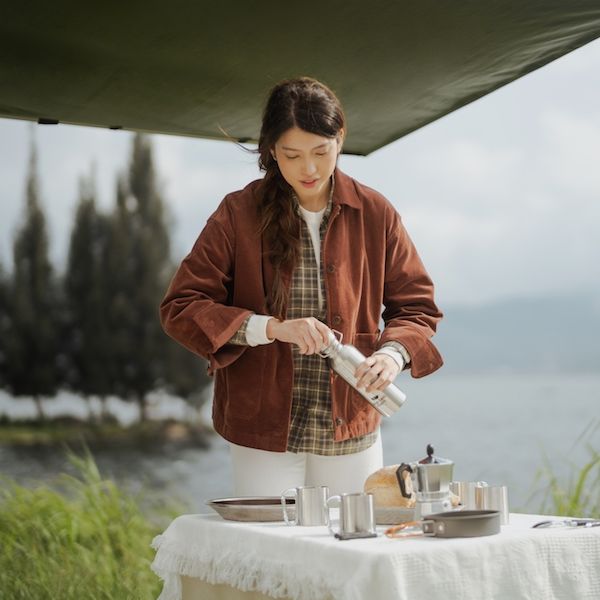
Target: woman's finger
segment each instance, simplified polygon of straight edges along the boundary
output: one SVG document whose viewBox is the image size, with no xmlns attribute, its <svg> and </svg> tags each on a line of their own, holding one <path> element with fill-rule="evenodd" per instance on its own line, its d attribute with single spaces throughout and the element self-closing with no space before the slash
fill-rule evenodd
<svg viewBox="0 0 600 600">
<path fill-rule="evenodd" d="M 373 380 L 369 387 L 368 386 L 367 391 L 380 391 L 384 389 L 391 383 L 393 378 L 390 370 L 384 369 L 375 380 Z"/>
<path fill-rule="evenodd" d="M 322 347 L 329 345 L 329 335 L 331 330 L 325 324 L 320 321 L 316 320 L 315 326 L 320 335 L 322 339 L 321 344 L 322 342 Z"/>
<path fill-rule="evenodd" d="M 370 369 L 373 364 L 375 364 L 375 359 L 372 355 L 371 357 L 369 357 L 362 363 L 358 366 L 355 372 L 355 377 L 360 380 Z"/>
<path fill-rule="evenodd" d="M 322 339 L 321 335 L 319 331 L 316 327 L 312 327 L 309 331 L 310 337 L 310 345 L 311 353 L 315 353 L 320 351 L 322 347 Z"/>
<path fill-rule="evenodd" d="M 370 372 L 371 378 L 367 385 L 367 389 L 372 390 L 381 380 L 381 375 L 385 368 L 385 365 L 381 365 L 380 363 L 376 363 L 372 368 Z"/>
<path fill-rule="evenodd" d="M 359 375 L 357 378 L 357 387 L 361 388 L 365 388 L 370 385 L 373 380 L 377 378 L 378 375 L 381 368 L 373 357 L 370 357 L 356 370 Z M 366 364 L 368 366 L 363 370 Z M 362 370 L 362 375 L 360 374 Z"/>
</svg>

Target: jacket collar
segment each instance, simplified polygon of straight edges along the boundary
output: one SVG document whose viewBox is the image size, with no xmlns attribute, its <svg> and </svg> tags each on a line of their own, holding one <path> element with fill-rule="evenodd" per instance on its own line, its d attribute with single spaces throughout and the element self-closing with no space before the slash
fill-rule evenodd
<svg viewBox="0 0 600 600">
<path fill-rule="evenodd" d="M 333 197 L 332 201 L 334 205 L 339 204 L 345 204 L 357 209 L 362 209 L 362 203 L 357 191 L 354 180 L 353 178 L 346 174 L 336 165 L 333 173 L 334 181 Z"/>
</svg>

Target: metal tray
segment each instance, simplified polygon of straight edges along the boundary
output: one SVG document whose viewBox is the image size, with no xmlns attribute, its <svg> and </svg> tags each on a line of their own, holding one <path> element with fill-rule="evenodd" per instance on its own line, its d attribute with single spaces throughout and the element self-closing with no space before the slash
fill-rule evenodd
<svg viewBox="0 0 600 600">
<path fill-rule="evenodd" d="M 280 497 L 268 497 L 243 497 L 214 499 L 207 502 L 207 505 L 217 512 L 221 517 L 227 520 L 253 522 L 275 522 L 284 520 L 282 506 Z M 286 498 L 287 509 L 289 518 L 295 518 L 295 498 Z"/>
</svg>

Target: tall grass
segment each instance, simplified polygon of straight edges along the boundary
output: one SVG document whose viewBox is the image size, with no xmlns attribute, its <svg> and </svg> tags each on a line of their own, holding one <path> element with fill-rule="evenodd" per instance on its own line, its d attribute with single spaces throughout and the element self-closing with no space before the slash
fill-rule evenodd
<svg viewBox="0 0 600 600">
<path fill-rule="evenodd" d="M 571 473 L 565 481 L 556 475 L 548 460 L 546 458 L 544 466 L 538 473 L 537 480 L 544 480 L 543 498 L 540 510 L 540 514 L 551 514 L 564 516 L 600 518 L 600 453 L 590 444 L 585 444 L 591 457 L 583 466 L 571 465 Z M 592 421 L 577 440 L 575 445 L 586 442 L 586 438 L 592 438 L 600 429 L 600 421 Z"/>
<path fill-rule="evenodd" d="M 70 458 L 77 468 L 80 477 L 61 475 L 58 492 L 45 486 L 29 490 L 10 480 L 4 480 L 0 494 L 0 597 L 13 600 L 61 599 L 94 600 L 149 599 L 158 597 L 162 584 L 149 567 L 154 554 L 150 546 L 151 539 L 163 528 L 143 514 L 138 502 L 110 481 L 102 478 L 91 456 L 77 457 L 71 453 Z"/>
</svg>

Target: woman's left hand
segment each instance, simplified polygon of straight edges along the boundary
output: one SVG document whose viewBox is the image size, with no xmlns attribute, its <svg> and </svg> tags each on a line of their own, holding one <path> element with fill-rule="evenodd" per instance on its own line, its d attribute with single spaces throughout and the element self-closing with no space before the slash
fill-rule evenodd
<svg viewBox="0 0 600 600">
<path fill-rule="evenodd" d="M 356 369 L 355 373 L 358 388 L 365 388 L 366 393 L 383 390 L 391 383 L 392 383 L 400 371 L 400 367 L 394 358 L 385 353 L 375 353 L 369 357 Z"/>
</svg>

